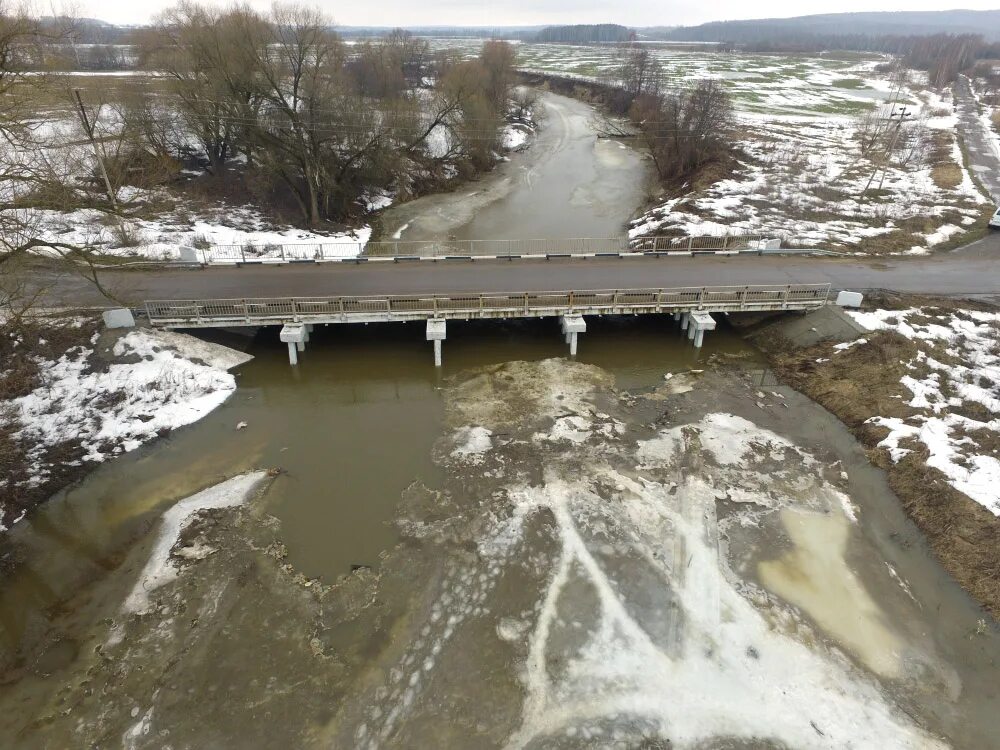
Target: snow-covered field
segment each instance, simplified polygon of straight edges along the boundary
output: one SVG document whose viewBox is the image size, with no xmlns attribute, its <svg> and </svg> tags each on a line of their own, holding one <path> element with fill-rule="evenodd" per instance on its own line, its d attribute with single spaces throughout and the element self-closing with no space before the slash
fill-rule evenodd
<svg viewBox="0 0 1000 750">
<path fill-rule="evenodd" d="M 629 231 L 633 237 L 650 234 L 717 235 L 740 230 L 782 237 L 786 245 L 882 254 L 922 254 L 977 225 L 988 205 L 965 168 L 956 134 L 957 122 L 949 91 L 941 95 L 910 90 L 907 104 L 924 145 L 913 153 L 908 162 L 879 168 L 861 154 L 857 118 L 838 114 L 808 116 L 741 113 L 744 134 L 737 143 L 748 158 L 742 160 L 735 174 L 702 190 L 667 201 L 636 220 Z"/>
<path fill-rule="evenodd" d="M 919 349 L 915 359 L 907 364 L 908 374 L 900 381 L 906 393 L 905 403 L 915 411 L 906 418 L 874 416 L 869 422 L 887 428 L 890 434 L 880 443 L 896 462 L 916 448 L 923 447 L 929 452 L 927 464 L 943 473 L 951 485 L 1000 517 L 1000 457 L 996 454 L 1000 441 L 1000 314 L 970 310 L 948 311 L 931 308 L 913 308 L 905 310 L 881 310 L 849 313 L 859 324 L 872 331 L 891 330 L 913 341 Z"/>
<path fill-rule="evenodd" d="M 66 351 L 59 359 L 39 361 L 41 382 L 31 393 L 0 403 L 0 422 L 26 450 L 27 478 L 18 485 L 29 489 L 45 485 L 55 470 L 48 451 L 65 443 L 79 447 L 79 457 L 72 465 L 95 464 L 138 447 L 163 432 L 195 422 L 223 403 L 236 389 L 235 377 L 227 370 L 249 360 L 250 356 L 179 333 L 134 329 L 118 339 L 110 349 L 95 353 L 100 338 L 95 334 L 88 346 L 79 346 Z M 0 488 L 16 492 L 17 486 L 6 487 L 12 479 L 0 476 Z"/>
</svg>

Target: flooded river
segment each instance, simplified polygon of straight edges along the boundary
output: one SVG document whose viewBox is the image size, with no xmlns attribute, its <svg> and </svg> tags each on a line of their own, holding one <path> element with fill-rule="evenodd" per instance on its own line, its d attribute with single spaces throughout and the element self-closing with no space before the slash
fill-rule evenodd
<svg viewBox="0 0 1000 750">
<path fill-rule="evenodd" d="M 609 238 L 624 235 L 626 222 L 644 201 L 651 178 L 651 168 L 645 156 L 617 141 L 597 138 L 592 127 L 594 108 L 568 97 L 547 93 L 542 95 L 541 127 L 529 150 L 510 154 L 510 161 L 478 181 L 460 186 L 454 193 L 428 196 L 389 209 L 382 217 L 382 238 L 409 240 L 455 239 L 516 239 Z"/>
<path fill-rule="evenodd" d="M 295 370 L 272 331 L 224 341 L 255 356 L 238 370 L 238 392 L 207 418 L 102 467 L 12 530 L 0 596 L 0 747 L 259 748 L 989 748 L 1000 734 L 1000 649 L 992 626 L 936 564 L 888 486 L 844 427 L 816 405 L 767 376 L 755 351 L 723 325 L 696 352 L 669 320 L 653 317 L 590 319 L 574 362 L 552 320 L 453 323 L 438 372 L 419 324 L 319 328 Z M 521 189 L 513 188 L 475 218 L 486 223 L 529 210 Z M 169 537 L 179 501 L 191 497 L 209 509 Z M 620 228 L 636 193 L 581 234 Z M 611 169 L 589 143 L 593 170 Z M 633 184 L 644 179 L 640 160 L 631 155 Z M 586 109 L 572 102 L 560 105 L 582 117 Z"/>
</svg>

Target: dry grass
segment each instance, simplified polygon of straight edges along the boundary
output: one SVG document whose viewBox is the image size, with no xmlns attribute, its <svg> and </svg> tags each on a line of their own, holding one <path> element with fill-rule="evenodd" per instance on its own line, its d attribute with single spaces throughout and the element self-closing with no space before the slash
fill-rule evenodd
<svg viewBox="0 0 1000 750">
<path fill-rule="evenodd" d="M 933 165 L 931 173 L 932 180 L 939 189 L 954 189 L 963 182 L 963 168 L 953 160 L 952 153 L 953 140 L 950 133 L 938 132 L 934 135 L 930 153 L 930 160 Z"/>
<path fill-rule="evenodd" d="M 879 332 L 869 336 L 869 342 L 831 356 L 830 343 L 798 349 L 767 334 L 755 342 L 766 352 L 776 372 L 788 383 L 836 415 L 867 448 L 871 461 L 887 471 L 890 484 L 908 513 L 927 538 L 942 566 L 996 619 L 1000 614 L 1000 518 L 949 485 L 943 473 L 926 465 L 927 450 L 920 442 L 908 445 L 913 451 L 898 462 L 893 462 L 886 451 L 876 446 L 887 433 L 886 429 L 865 423 L 873 416 L 906 417 L 914 412 L 899 396 L 907 395 L 899 380 L 906 371 L 904 364 L 914 358 L 917 348 L 913 342 L 893 332 Z M 1000 438 L 994 433 L 986 434 L 971 434 L 986 454 L 1000 450 Z M 921 301 L 896 299 L 900 307 L 912 307 Z M 940 307 L 950 304 L 934 301 Z"/>
<path fill-rule="evenodd" d="M 83 452 L 78 443 L 72 441 L 51 446 L 44 451 L 41 461 L 51 468 L 47 480 L 36 486 L 24 485 L 28 479 L 29 455 L 37 446 L 25 443 L 19 436 L 20 426 L 8 401 L 31 393 L 44 382 L 41 362 L 55 360 L 72 347 L 88 345 L 98 326 L 96 320 L 77 326 L 28 321 L 14 328 L 0 325 L 0 521 L 6 525 L 23 512 L 43 502 L 59 490 L 78 480 L 87 470 L 80 462 Z"/>
<path fill-rule="evenodd" d="M 939 163 L 933 167 L 931 173 L 932 179 L 937 187 L 941 189 L 953 189 L 961 185 L 963 178 L 963 170 L 957 163 L 953 162 Z"/>
</svg>

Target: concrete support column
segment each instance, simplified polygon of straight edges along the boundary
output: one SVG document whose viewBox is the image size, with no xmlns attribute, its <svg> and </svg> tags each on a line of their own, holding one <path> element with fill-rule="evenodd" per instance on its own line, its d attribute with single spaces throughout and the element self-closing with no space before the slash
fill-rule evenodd
<svg viewBox="0 0 1000 750">
<path fill-rule="evenodd" d="M 699 312 L 691 313 L 690 320 L 689 338 L 693 341 L 695 348 L 699 348 L 703 345 L 704 335 L 706 331 L 716 330 L 716 322 L 709 312 Z"/>
<path fill-rule="evenodd" d="M 578 348 L 578 334 L 586 332 L 586 323 L 583 315 L 573 314 L 561 317 L 561 327 L 570 348 L 570 356 L 576 357 Z"/>
<path fill-rule="evenodd" d="M 676 312 L 674 313 L 673 314 L 673 319 L 675 322 L 680 321 L 682 316 L 680 312 Z"/>
<path fill-rule="evenodd" d="M 446 321 L 443 319 L 428 319 L 426 323 L 426 339 L 433 342 L 434 356 L 435 367 L 442 367 L 443 363 L 443 342 L 446 338 Z"/>
<path fill-rule="evenodd" d="M 307 328 L 305 324 L 299 323 L 290 323 L 283 326 L 280 333 L 280 340 L 288 344 L 289 358 L 290 364 L 294 366 L 298 364 L 298 352 L 304 351 L 305 347 L 305 343 L 308 337 Z"/>
<path fill-rule="evenodd" d="M 681 326 L 681 330 L 687 330 L 689 325 L 690 319 L 690 313 L 683 313 L 680 318 Z"/>
</svg>

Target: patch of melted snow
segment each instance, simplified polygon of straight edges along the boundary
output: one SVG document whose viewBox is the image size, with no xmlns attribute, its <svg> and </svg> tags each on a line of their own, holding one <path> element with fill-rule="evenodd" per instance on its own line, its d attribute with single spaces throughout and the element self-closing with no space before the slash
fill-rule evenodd
<svg viewBox="0 0 1000 750">
<path fill-rule="evenodd" d="M 197 513 L 204 510 L 234 507 L 247 501 L 266 476 L 266 472 L 256 471 L 234 477 L 180 501 L 165 512 L 161 520 L 157 537 L 149 558 L 132 590 L 126 598 L 122 606 L 122 611 L 129 614 L 145 612 L 149 604 L 149 594 L 177 577 L 178 569 L 170 557 L 170 553 L 183 531 Z"/>
</svg>

